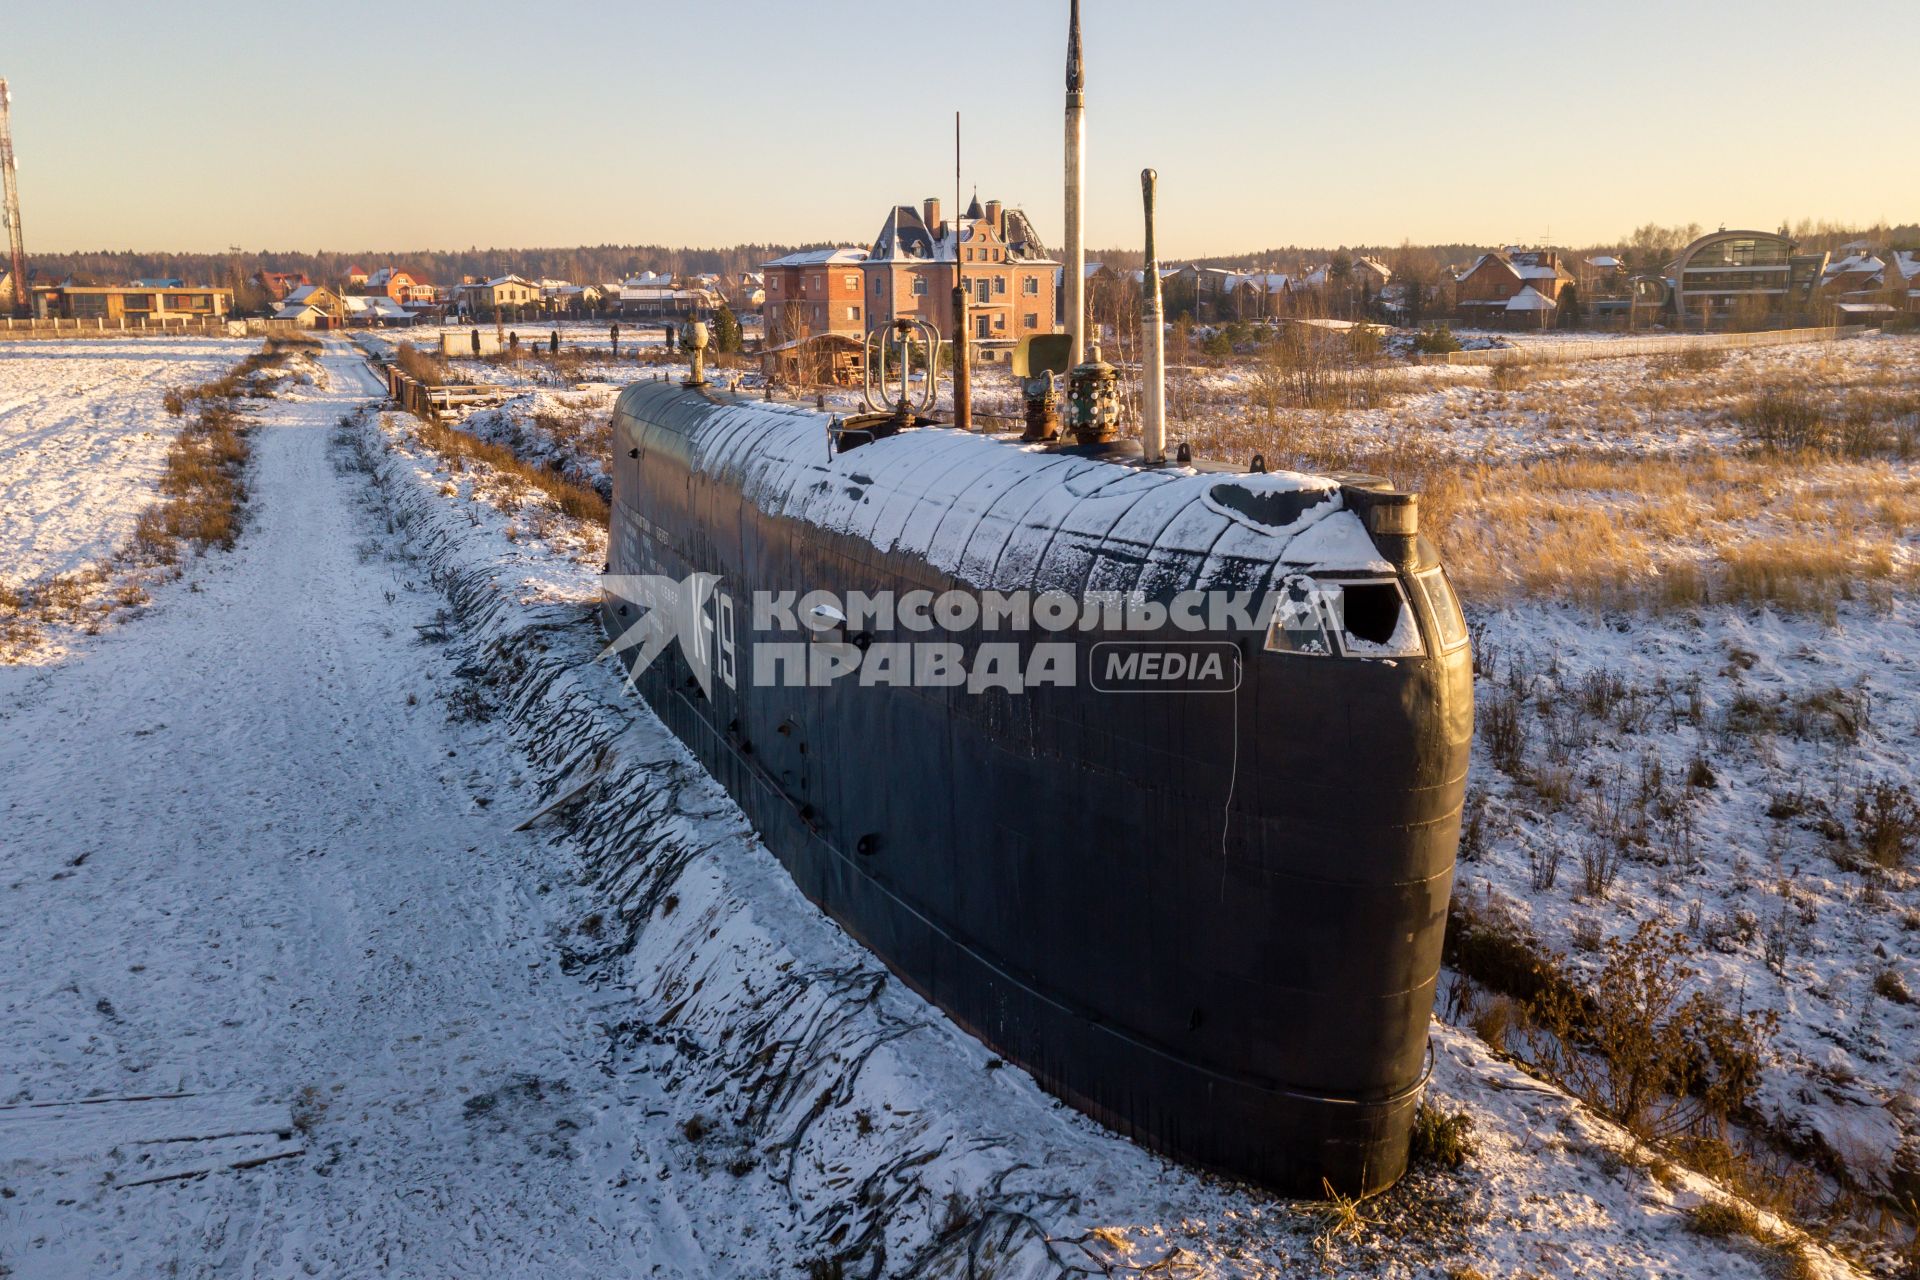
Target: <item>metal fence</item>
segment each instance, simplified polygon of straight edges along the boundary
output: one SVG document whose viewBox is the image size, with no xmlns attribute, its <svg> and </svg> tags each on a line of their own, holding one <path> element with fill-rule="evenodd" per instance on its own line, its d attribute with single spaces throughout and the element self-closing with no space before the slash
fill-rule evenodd
<svg viewBox="0 0 1920 1280">
<path fill-rule="evenodd" d="M 257 320 L 231 320 L 225 317 L 162 316 L 158 317 L 24 318 L 5 318 L 0 338 L 44 338 L 174 336 L 243 336 L 279 331 L 271 326 L 292 323 Z"/>
<path fill-rule="evenodd" d="M 1869 325 L 1850 325 L 1740 333 L 1670 335 L 1620 339 L 1600 339 L 1582 342 L 1528 343 L 1511 347 L 1422 355 L 1418 362 L 1430 365 L 1480 366 L 1561 363 L 1589 360 L 1669 354 L 1691 350 L 1736 350 L 1849 339 L 1875 330 Z"/>
</svg>

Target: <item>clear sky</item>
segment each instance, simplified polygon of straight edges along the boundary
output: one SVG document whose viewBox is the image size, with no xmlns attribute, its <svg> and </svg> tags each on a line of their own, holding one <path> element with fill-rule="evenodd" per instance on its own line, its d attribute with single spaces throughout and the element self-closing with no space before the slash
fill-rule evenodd
<svg viewBox="0 0 1920 1280">
<path fill-rule="evenodd" d="M 1065 0 L 1011 0 L 980 7 L 870 0 L 522 0 L 249 1 L 8 0 L 0 17 L 0 73 L 11 80 L 28 251 L 422 248 L 871 240 L 891 202 L 952 195 L 951 113 L 965 112 L 967 186 L 1027 208 L 1049 244 L 1059 244 Z M 1771 227 L 1804 216 L 1863 223 L 1920 219 L 1915 0 L 1860 0 L 1829 6 L 1741 0 L 1281 3 L 1276 0 L 1083 0 L 1089 73 L 1090 244 L 1131 246 L 1140 240 L 1139 168 L 1160 169 L 1163 250 L 1188 257 L 1294 244 L 1609 240 L 1645 222 Z"/>
</svg>

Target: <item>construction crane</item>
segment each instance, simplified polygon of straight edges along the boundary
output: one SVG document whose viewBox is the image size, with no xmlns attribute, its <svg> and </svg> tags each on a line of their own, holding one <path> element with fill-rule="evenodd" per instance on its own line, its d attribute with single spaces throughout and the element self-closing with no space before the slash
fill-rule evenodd
<svg viewBox="0 0 1920 1280">
<path fill-rule="evenodd" d="M 0 183 L 4 188 L 4 220 L 9 239 L 11 291 L 10 308 L 15 314 L 25 314 L 28 310 L 26 263 L 10 117 L 10 93 L 6 80 L 0 77 Z"/>
</svg>

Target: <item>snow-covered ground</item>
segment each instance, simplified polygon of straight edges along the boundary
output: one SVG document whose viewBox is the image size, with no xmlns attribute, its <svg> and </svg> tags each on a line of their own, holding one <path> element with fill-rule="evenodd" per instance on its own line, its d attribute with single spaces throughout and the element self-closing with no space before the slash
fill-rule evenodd
<svg viewBox="0 0 1920 1280">
<path fill-rule="evenodd" d="M 1600 945 L 1653 920 L 1691 940 L 1702 986 L 1727 1010 L 1770 1011 L 1780 1018 L 1755 1105 L 1777 1131 L 1801 1140 L 1816 1135 L 1865 1189 L 1898 1196 L 1920 1169 L 1920 847 L 1910 844 L 1902 866 L 1874 866 L 1861 805 L 1884 787 L 1911 791 L 1920 750 L 1920 603 L 1902 592 L 1885 611 L 1850 605 L 1834 620 L 1712 609 L 1681 618 L 1593 617 L 1576 608 L 1542 604 L 1486 611 L 1477 632 L 1482 717 L 1512 708 L 1525 738 L 1514 757 L 1501 761 L 1482 738 L 1476 763 L 1482 836 L 1460 868 L 1455 895 L 1511 919 L 1581 970 L 1597 968 Z"/>
<path fill-rule="evenodd" d="M 0 341 L 0 585 L 15 587 L 92 565 L 110 556 L 132 530 L 135 518 L 152 498 L 167 450 L 182 421 L 164 414 L 161 399 L 169 387 L 189 387 L 217 377 L 258 346 L 258 341 L 196 338 L 157 338 L 148 340 Z"/>
<path fill-rule="evenodd" d="M 1621 1133 L 1452 1027 L 1435 1027 L 1434 1102 L 1472 1116 L 1475 1152 L 1457 1173 L 1427 1167 L 1367 1206 L 1349 1234 L 1325 1211 L 1169 1166 L 1065 1109 L 911 995 L 803 900 L 718 789 L 596 656 L 597 556 L 552 549 L 423 448 L 398 414 L 349 416 L 379 388 L 342 344 L 329 342 L 323 385 L 291 387 L 261 406 L 247 530 L 233 553 L 196 559 L 144 616 L 87 641 L 58 665 L 0 668 L 0 1007 L 0 1265 L 16 1276 L 671 1276 L 1069 1274 L 1763 1277 L 1782 1265 L 1779 1249 L 1690 1232 L 1686 1212 L 1712 1191 L 1694 1176 L 1634 1158 Z M 584 781 L 582 796 L 522 832 L 523 822 Z M 1807 1274 L 1854 1274 L 1814 1251 Z"/>
</svg>

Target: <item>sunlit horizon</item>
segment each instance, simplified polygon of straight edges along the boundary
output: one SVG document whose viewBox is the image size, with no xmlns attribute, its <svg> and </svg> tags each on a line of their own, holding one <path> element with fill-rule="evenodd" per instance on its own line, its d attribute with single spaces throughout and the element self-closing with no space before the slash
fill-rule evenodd
<svg viewBox="0 0 1920 1280">
<path fill-rule="evenodd" d="M 792 5 L 746 0 L 718 16 L 654 4 L 495 12 L 445 4 L 336 4 L 341 21 L 317 29 L 306 13 L 227 3 L 168 9 L 119 1 L 84 8 L 32 1 L 14 6 L 0 72 L 11 84 L 28 255 L 79 252 L 346 252 L 632 244 L 694 247 L 870 241 L 892 204 L 953 197 L 952 112 L 964 114 L 963 201 L 974 192 L 1027 209 L 1048 245 L 1059 245 L 1064 1 L 1024 5 L 1022 24 L 946 51 L 939 22 L 903 28 L 899 9 L 856 0 L 822 0 L 797 21 Z M 1858 5 L 1822 34 L 1785 4 L 1745 4 L 1735 24 L 1718 8 L 1627 3 L 1548 11 L 1506 2 L 1476 7 L 1471 18 L 1399 2 L 1353 12 L 1202 0 L 1169 11 L 1141 0 L 1085 0 L 1090 122 L 1089 244 L 1125 248 L 1140 242 L 1139 169 L 1160 170 L 1162 249 L 1173 257 L 1225 256 L 1296 247 L 1620 242 L 1641 224 L 1774 228 L 1804 220 L 1863 227 L 1920 219 L 1920 175 L 1893 160 L 1911 70 L 1893 39 L 1850 39 L 1847 61 L 1813 56 L 1827 38 L 1894 31 L 1906 14 L 1890 3 Z"/>
</svg>

